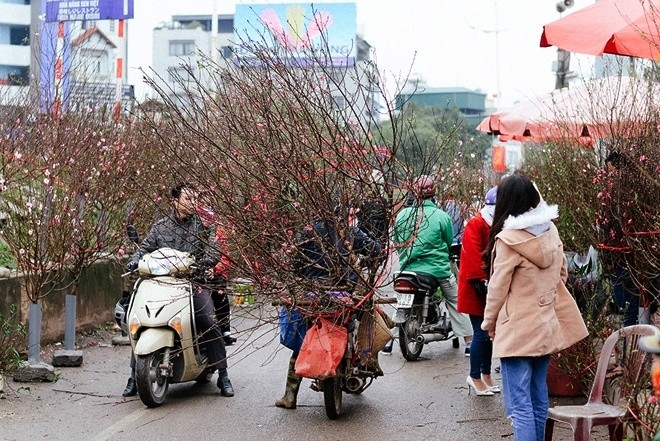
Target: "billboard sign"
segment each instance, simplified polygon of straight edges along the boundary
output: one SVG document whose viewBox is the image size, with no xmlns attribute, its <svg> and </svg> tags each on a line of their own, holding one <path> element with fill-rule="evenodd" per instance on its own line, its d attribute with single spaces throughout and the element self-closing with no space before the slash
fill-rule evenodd
<svg viewBox="0 0 660 441">
<path fill-rule="evenodd" d="M 285 55 L 296 59 L 303 65 L 312 65 L 319 62 L 315 59 L 309 59 L 314 55 L 326 55 L 330 60 L 323 59 L 324 63 L 334 65 L 354 65 L 356 46 L 356 10 L 355 3 L 317 3 L 301 4 L 272 4 L 236 5 L 234 24 L 237 45 L 234 49 L 237 56 L 250 59 L 250 42 L 270 48 L 280 54 L 283 49 Z M 248 47 L 241 47 L 240 42 L 245 42 Z"/>
<path fill-rule="evenodd" d="M 72 21 L 95 20 L 129 19 L 134 17 L 134 0 L 46 0 L 46 22 L 63 22 Z"/>
</svg>

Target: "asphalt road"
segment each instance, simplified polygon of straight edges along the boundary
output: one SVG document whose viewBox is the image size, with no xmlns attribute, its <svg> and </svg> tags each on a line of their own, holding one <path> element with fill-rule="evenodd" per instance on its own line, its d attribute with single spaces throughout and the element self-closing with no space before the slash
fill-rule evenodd
<svg viewBox="0 0 660 441">
<path fill-rule="evenodd" d="M 91 440 L 98 441 L 185 439 L 204 440 L 393 440 L 421 439 L 444 440 L 513 440 L 512 430 L 504 414 L 501 396 L 487 397 L 468 396 L 465 382 L 470 358 L 465 357 L 463 348 L 453 350 L 451 342 L 435 342 L 426 346 L 419 361 L 406 363 L 397 347 L 391 356 L 379 356 L 385 375 L 379 378 L 361 395 L 344 395 L 344 408 L 341 418 L 332 422 L 325 416 L 322 394 L 309 389 L 310 380 L 304 380 L 296 410 L 286 410 L 274 407 L 274 401 L 282 395 L 290 351 L 279 346 L 274 324 L 275 312 L 271 306 L 234 307 L 233 325 L 238 328 L 238 343 L 230 348 L 230 375 L 237 395 L 232 398 L 222 397 L 214 383 L 201 386 L 191 383 L 172 385 L 165 403 L 157 409 L 147 409 L 139 399 L 121 397 L 129 371 L 130 347 L 110 345 L 112 333 L 84 339 L 84 364 L 77 368 L 57 368 L 59 379 L 56 383 L 16 383 L 8 380 L 7 398 L 0 401 L 0 441 L 48 440 L 53 441 Z M 556 428 L 555 440 L 572 439 L 567 429 Z"/>
</svg>

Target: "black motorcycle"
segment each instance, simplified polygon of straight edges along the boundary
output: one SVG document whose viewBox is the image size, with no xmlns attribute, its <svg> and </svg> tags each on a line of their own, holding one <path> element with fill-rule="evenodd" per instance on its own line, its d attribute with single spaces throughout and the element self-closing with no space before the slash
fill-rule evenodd
<svg viewBox="0 0 660 441">
<path fill-rule="evenodd" d="M 458 348 L 460 344 L 452 329 L 444 299 L 436 300 L 434 295 L 439 286 L 435 278 L 425 274 L 408 271 L 402 271 L 394 274 L 394 289 L 397 294 L 396 314 L 394 320 L 398 327 L 400 348 L 405 359 L 409 361 L 414 361 L 418 359 L 425 344 L 436 341 L 452 340 L 453 347 Z"/>
</svg>

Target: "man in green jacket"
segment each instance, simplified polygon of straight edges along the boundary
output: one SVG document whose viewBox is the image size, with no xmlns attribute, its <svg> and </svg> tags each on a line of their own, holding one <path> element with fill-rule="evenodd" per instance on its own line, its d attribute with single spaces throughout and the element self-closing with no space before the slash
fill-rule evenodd
<svg viewBox="0 0 660 441">
<path fill-rule="evenodd" d="M 433 200 L 436 193 L 435 183 L 431 177 L 422 174 L 413 185 L 413 189 L 416 199 L 412 206 L 402 209 L 397 216 L 394 231 L 394 239 L 397 245 L 400 267 L 401 271 L 411 271 L 435 278 L 438 284 L 437 297 L 444 297 L 454 333 L 459 337 L 464 337 L 466 346 L 465 354 L 469 356 L 469 347 L 472 337 L 472 327 L 468 316 L 457 311 L 457 281 L 451 270 L 449 255 L 449 250 L 454 238 L 451 216 L 437 207 Z"/>
</svg>

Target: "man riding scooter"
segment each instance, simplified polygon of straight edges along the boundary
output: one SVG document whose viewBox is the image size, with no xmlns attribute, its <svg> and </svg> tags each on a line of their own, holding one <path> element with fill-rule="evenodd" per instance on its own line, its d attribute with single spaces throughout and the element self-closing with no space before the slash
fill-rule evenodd
<svg viewBox="0 0 660 441">
<path fill-rule="evenodd" d="M 397 246 L 401 271 L 410 271 L 427 276 L 438 289 L 437 293 L 445 298 L 449 316 L 454 333 L 458 336 L 463 336 L 466 345 L 465 355 L 469 357 L 469 346 L 472 339 L 472 327 L 468 316 L 457 311 L 457 286 L 456 279 L 451 269 L 449 251 L 454 239 L 451 217 L 435 205 L 436 187 L 435 181 L 430 176 L 422 175 L 416 179 L 412 186 L 412 190 L 415 200 L 412 205 L 404 208 L 397 214 L 394 231 L 394 240 Z M 435 326 L 442 327 L 444 323 L 440 322 Z"/>
<path fill-rule="evenodd" d="M 171 214 L 157 221 L 138 249 L 131 257 L 127 265 L 129 271 L 135 270 L 141 257 L 160 248 L 168 248 L 189 253 L 195 257 L 197 266 L 201 269 L 211 269 L 218 263 L 221 254 L 212 246 L 212 235 L 216 232 L 204 225 L 196 210 L 196 189 L 192 184 L 184 183 L 172 188 L 170 194 L 173 209 Z M 222 333 L 214 319 L 214 309 L 210 291 L 206 287 L 199 285 L 193 297 L 195 316 L 200 342 L 204 345 L 208 357 L 209 365 L 218 368 L 217 385 L 222 395 L 228 397 L 234 396 L 234 391 L 227 373 L 227 355 Z M 133 375 L 127 385 L 127 392 L 137 393 Z M 131 384 L 134 389 L 129 391 Z"/>
</svg>

